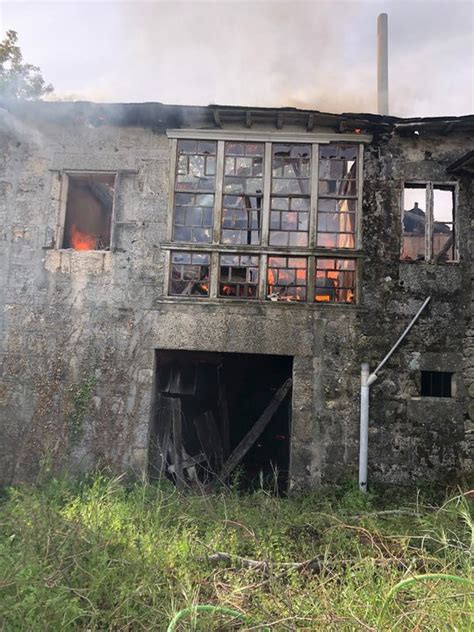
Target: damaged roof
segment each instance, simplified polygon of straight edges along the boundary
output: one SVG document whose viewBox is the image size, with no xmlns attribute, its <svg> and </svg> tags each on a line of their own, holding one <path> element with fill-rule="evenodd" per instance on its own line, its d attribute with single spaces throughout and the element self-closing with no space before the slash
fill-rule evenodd
<svg viewBox="0 0 474 632">
<path fill-rule="evenodd" d="M 194 127 L 214 129 L 229 125 L 241 125 L 249 129 L 255 124 L 272 124 L 279 130 L 285 125 L 300 126 L 310 133 L 316 126 L 330 127 L 339 132 L 361 131 L 375 134 L 394 133 L 401 135 L 436 132 L 442 134 L 457 132 L 474 131 L 474 115 L 457 116 L 404 118 L 366 113 L 332 113 L 290 107 L 276 108 L 217 105 L 200 106 L 163 104 L 158 102 L 144 103 L 96 103 L 84 101 L 68 102 L 38 101 L 0 101 L 0 107 L 12 113 L 28 119 L 37 118 L 66 123 L 86 122 L 96 126 L 108 124 L 150 127 L 158 131 L 162 129 Z"/>
</svg>

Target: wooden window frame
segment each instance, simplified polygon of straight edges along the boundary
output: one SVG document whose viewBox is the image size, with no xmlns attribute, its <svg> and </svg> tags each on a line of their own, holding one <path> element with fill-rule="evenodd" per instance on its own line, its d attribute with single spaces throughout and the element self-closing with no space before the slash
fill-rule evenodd
<svg viewBox="0 0 474 632">
<path fill-rule="evenodd" d="M 400 195 L 401 223 L 400 260 L 403 263 L 417 264 L 426 263 L 437 265 L 441 265 L 433 255 L 434 203 L 434 199 L 433 192 L 436 187 L 448 187 L 452 189 L 453 195 L 453 220 L 452 222 L 454 234 L 454 258 L 450 261 L 444 261 L 442 265 L 447 265 L 458 264 L 460 260 L 459 255 L 459 238 L 458 221 L 457 217 L 459 204 L 459 182 L 451 181 L 425 180 L 413 180 L 412 179 L 402 181 Z M 409 188 L 411 185 L 425 189 L 426 202 L 425 219 L 425 245 L 424 249 L 425 259 L 418 261 L 410 261 L 402 259 L 404 240 L 404 221 L 405 211 L 404 196 L 405 188 Z"/>
<path fill-rule="evenodd" d="M 79 170 L 69 169 L 54 172 L 59 184 L 59 200 L 56 225 L 55 230 L 55 250 L 68 251 L 63 246 L 67 204 L 69 189 L 69 181 L 71 176 L 79 176 L 110 175 L 114 175 L 114 191 L 110 224 L 110 244 L 107 250 L 102 249 L 98 250 L 80 250 L 81 254 L 93 252 L 93 253 L 114 252 L 116 249 L 116 226 L 117 222 L 116 215 L 116 211 L 118 204 L 118 191 L 121 181 L 121 177 L 124 172 L 120 170 Z"/>
<path fill-rule="evenodd" d="M 211 252 L 210 289 L 209 297 L 192 297 L 201 300 L 218 297 L 218 280 L 219 258 L 220 254 L 259 255 L 259 272 L 258 299 L 250 299 L 251 304 L 260 301 L 268 303 L 266 293 L 268 256 L 307 257 L 307 301 L 282 301 L 278 304 L 355 305 L 359 299 L 359 269 L 358 260 L 362 258 L 361 246 L 363 181 L 363 159 L 364 145 L 372 140 L 372 136 L 360 134 L 326 134 L 266 132 L 250 132 L 218 130 L 195 130 L 180 129 L 166 131 L 170 141 L 170 182 L 167 219 L 167 241 L 160 245 L 165 254 L 165 277 L 164 296 L 181 301 L 181 297 L 169 294 L 169 280 L 170 252 L 178 250 Z M 178 140 L 200 140 L 217 141 L 217 152 L 215 188 L 214 220 L 211 243 L 173 242 L 174 203 Z M 225 141 L 264 143 L 262 217 L 261 244 L 221 244 Z M 276 143 L 312 145 L 310 186 L 309 238 L 307 247 L 291 246 L 269 246 L 269 229 L 272 171 L 272 146 Z M 332 143 L 354 144 L 358 146 L 358 162 L 356 206 L 356 231 L 354 248 L 329 248 L 316 246 L 317 230 L 317 213 L 319 194 L 319 145 Z M 311 289 L 314 283 L 315 261 L 321 257 L 356 259 L 356 283 L 354 303 L 316 303 Z M 219 300 L 249 300 L 236 298 L 219 297 Z"/>
</svg>

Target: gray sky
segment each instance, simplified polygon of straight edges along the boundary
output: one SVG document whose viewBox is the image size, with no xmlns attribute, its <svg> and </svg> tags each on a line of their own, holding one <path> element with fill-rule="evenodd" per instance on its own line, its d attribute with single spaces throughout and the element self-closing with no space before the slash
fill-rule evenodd
<svg viewBox="0 0 474 632">
<path fill-rule="evenodd" d="M 3 32 L 11 28 L 18 32 L 25 60 L 40 66 L 45 80 L 52 83 L 58 96 L 110 102 L 160 101 L 165 103 L 202 104 L 212 103 L 263 106 L 297 106 L 335 112 L 376 111 L 376 17 L 382 10 L 389 14 L 389 66 L 390 114 L 404 116 L 462 115 L 474 112 L 474 0 L 413 0 L 319 1 L 242 0 L 134 1 L 56 2 L 3 0 L 0 6 L 0 25 Z"/>
</svg>

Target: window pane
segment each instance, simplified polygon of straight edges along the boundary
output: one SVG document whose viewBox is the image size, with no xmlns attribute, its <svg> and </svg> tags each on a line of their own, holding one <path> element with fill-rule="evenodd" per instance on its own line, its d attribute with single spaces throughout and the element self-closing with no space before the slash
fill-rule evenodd
<svg viewBox="0 0 474 632">
<path fill-rule="evenodd" d="M 251 299 L 258 298 L 258 289 L 259 257 L 246 255 L 220 255 L 219 280 L 219 296 L 224 297 L 241 297 Z"/>
<path fill-rule="evenodd" d="M 215 157 L 217 145 L 215 142 L 203 142 L 180 140 L 178 143 L 178 160 L 176 174 L 176 182 L 175 189 L 178 191 L 214 191 L 215 185 Z"/>
<path fill-rule="evenodd" d="M 269 245 L 280 246 L 307 247 L 309 242 L 310 175 L 311 165 L 311 146 L 295 144 L 272 144 L 272 189 L 269 240 Z"/>
<path fill-rule="evenodd" d="M 346 199 L 330 199 L 320 198 L 318 204 L 318 222 L 317 245 L 322 247 L 355 248 L 356 216 L 356 200 Z"/>
<path fill-rule="evenodd" d="M 173 241 L 180 242 L 185 241 L 201 243 L 210 243 L 212 239 L 213 209 L 214 203 L 214 194 L 176 193 L 175 198 L 175 203 L 173 233 Z"/>
<path fill-rule="evenodd" d="M 263 165 L 264 143 L 242 143 L 226 142 L 224 163 L 225 167 L 221 241 L 228 244 L 241 244 L 254 245 L 260 243 L 261 233 L 261 210 L 263 190 Z"/>
<path fill-rule="evenodd" d="M 357 156 L 358 150 L 357 146 L 337 143 L 332 143 L 328 145 L 320 145 L 319 152 L 319 193 L 323 195 L 346 196 L 357 196 Z"/>
<path fill-rule="evenodd" d="M 172 252 L 171 255 L 170 278 L 170 295 L 186 295 L 209 296 L 210 253 Z"/>
<path fill-rule="evenodd" d="M 427 198 L 425 185 L 406 184 L 404 188 L 403 199 L 403 235 L 401 259 L 408 261 L 417 261 L 425 259 L 425 241 L 426 219 L 426 206 Z"/>
<path fill-rule="evenodd" d="M 268 259 L 267 272 L 267 299 L 274 301 L 284 301 L 288 302 L 299 301 L 306 301 L 306 296 L 307 284 L 306 280 L 307 272 L 307 259 L 302 257 L 274 257 L 270 256 Z"/>
<path fill-rule="evenodd" d="M 356 265 L 356 260 L 352 259 L 321 259 L 316 259 L 316 264 L 314 290 L 314 300 L 317 302 L 328 302 L 353 303 L 355 299 Z"/>
<path fill-rule="evenodd" d="M 433 190 L 433 228 L 432 243 L 433 257 L 435 261 L 452 261 L 455 259 L 454 236 L 454 189 L 451 187 L 443 187 L 434 185 Z"/>
</svg>

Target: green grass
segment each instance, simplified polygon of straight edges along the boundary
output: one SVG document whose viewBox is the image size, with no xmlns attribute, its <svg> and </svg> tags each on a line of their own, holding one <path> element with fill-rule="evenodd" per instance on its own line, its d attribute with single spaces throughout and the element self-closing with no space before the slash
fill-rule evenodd
<svg viewBox="0 0 474 632">
<path fill-rule="evenodd" d="M 244 496 L 232 491 L 209 496 L 178 493 L 171 484 L 125 484 L 119 480 L 100 475 L 81 481 L 55 480 L 40 486 L 7 489 L 0 504 L 0 631 L 112 630 L 167 630 L 170 621 L 184 608 L 190 608 L 175 622 L 174 630 L 290 630 L 439 630 L 466 631 L 473 627 L 472 561 L 474 536 L 473 500 L 461 491 L 450 497 L 436 498 L 415 491 L 389 494 L 386 490 L 362 496 L 354 488 L 279 498 L 263 490 Z M 230 555 L 230 560 L 210 561 L 207 557 L 219 551 Z M 194 608 L 198 605 L 220 606 L 225 612 Z M 405 513 L 380 513 L 404 507 Z M 248 559 L 263 562 L 257 566 L 246 563 Z M 307 565 L 292 564 L 311 560 Z"/>
</svg>

